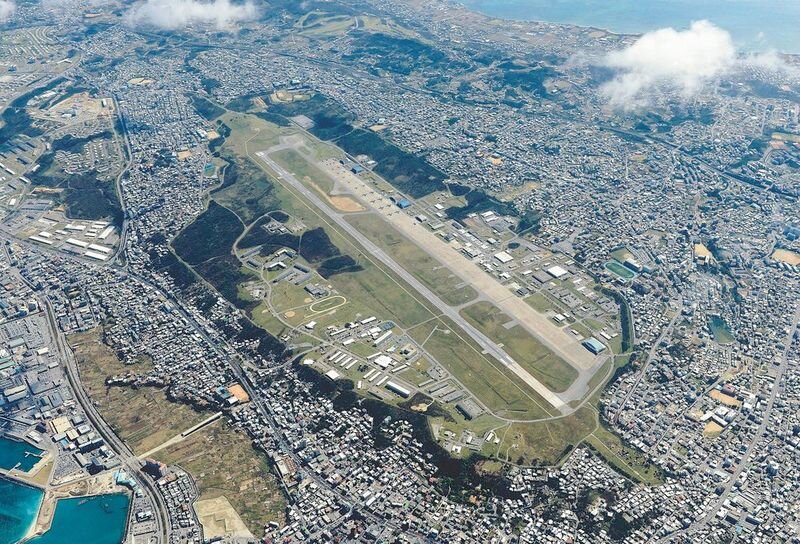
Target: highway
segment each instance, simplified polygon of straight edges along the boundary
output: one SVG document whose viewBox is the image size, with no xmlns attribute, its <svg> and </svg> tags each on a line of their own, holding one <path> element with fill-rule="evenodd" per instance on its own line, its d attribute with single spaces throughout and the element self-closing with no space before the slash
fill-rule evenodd
<svg viewBox="0 0 800 544">
<path fill-rule="evenodd" d="M 339 213 L 332 209 L 316 194 L 308 189 L 289 172 L 277 163 L 265 152 L 255 153 L 276 175 L 279 181 L 287 182 L 295 192 L 299 193 L 364 248 L 365 252 L 377 259 L 386 267 L 391 270 L 448 318 L 454 322 L 463 330 L 488 354 L 504 364 L 550 404 L 563 413 L 570 410 L 564 401 L 526 371 L 497 344 L 473 326 L 455 309 L 442 300 L 391 257 L 354 227 Z"/>
<path fill-rule="evenodd" d="M 149 478 L 141 476 L 139 470 L 142 464 L 128 447 L 114 432 L 100 415 L 87 395 L 81 384 L 79 374 L 72 350 L 66 343 L 55 320 L 52 306 L 45 296 L 42 300 L 54 339 L 65 368 L 67 377 L 76 399 L 85 411 L 87 417 L 112 450 L 118 455 L 122 466 L 141 486 L 142 491 L 149 496 L 151 503 L 158 514 L 154 519 L 157 528 L 156 533 L 161 543 L 169 542 L 168 535 L 169 524 L 168 510 L 163 498 Z"/>
</svg>

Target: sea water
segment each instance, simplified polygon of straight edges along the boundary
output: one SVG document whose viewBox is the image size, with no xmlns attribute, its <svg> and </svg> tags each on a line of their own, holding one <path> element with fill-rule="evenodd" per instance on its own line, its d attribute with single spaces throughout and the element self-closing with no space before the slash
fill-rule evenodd
<svg viewBox="0 0 800 544">
<path fill-rule="evenodd" d="M 21 441 L 14 440 L 7 437 L 0 437 L 0 469 L 9 470 L 16 467 L 19 471 L 28 472 L 39 460 L 44 451 Z"/>
<path fill-rule="evenodd" d="M 79 498 L 62 499 L 58 500 L 54 517 L 50 529 L 42 535 L 30 540 L 27 544 L 120 544 L 124 537 L 127 523 L 130 500 L 128 494 L 118 493 Z"/>
<path fill-rule="evenodd" d="M 737 46 L 746 50 L 765 50 L 774 49 L 782 52 L 800 54 L 800 1 L 794 0 L 779 2 L 763 0 L 458 0 L 468 8 L 493 17 L 509 19 L 554 22 L 596 27 L 620 33 L 642 33 L 664 27 L 687 28 L 692 21 L 705 19 L 730 32 Z"/>
<path fill-rule="evenodd" d="M 0 478 L 0 544 L 14 544 L 23 538 L 36 519 L 43 496 L 43 492 L 37 488 L 21 484 L 4 478 Z"/>
</svg>

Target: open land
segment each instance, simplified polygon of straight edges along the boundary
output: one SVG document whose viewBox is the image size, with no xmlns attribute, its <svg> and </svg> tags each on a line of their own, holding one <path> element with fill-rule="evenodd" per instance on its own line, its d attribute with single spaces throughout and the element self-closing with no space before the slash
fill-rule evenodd
<svg viewBox="0 0 800 544">
<path fill-rule="evenodd" d="M 200 499 L 216 498 L 224 495 L 252 530 L 259 532 L 259 528 L 269 521 L 281 521 L 284 504 L 284 500 L 264 458 L 253 449 L 248 438 L 228 424 L 218 421 L 188 436 L 185 440 L 172 444 L 171 439 L 210 417 L 211 412 L 199 412 L 184 404 L 168 400 L 163 390 L 149 387 L 110 387 L 105 384 L 107 378 L 133 372 L 146 372 L 147 361 L 128 366 L 121 364 L 113 351 L 99 341 L 99 330 L 73 335 L 69 338 L 87 392 L 114 431 L 129 444 L 134 453 L 143 454 L 153 449 L 156 459 L 179 464 L 195 478 L 200 491 Z M 159 449 L 166 442 L 166 448 Z"/>
</svg>

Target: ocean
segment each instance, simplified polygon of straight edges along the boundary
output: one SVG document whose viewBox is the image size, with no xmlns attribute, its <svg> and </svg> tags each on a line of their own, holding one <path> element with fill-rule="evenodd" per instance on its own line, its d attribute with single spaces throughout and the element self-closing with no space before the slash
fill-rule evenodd
<svg viewBox="0 0 800 544">
<path fill-rule="evenodd" d="M 43 492 L 37 488 L 17 483 L 4 478 L 0 478 L 0 544 L 15 544 L 23 538 L 36 519 L 43 496 Z"/>
<path fill-rule="evenodd" d="M 120 544 L 124 538 L 127 522 L 130 499 L 128 495 L 123 493 L 110 494 L 79 498 L 61 499 L 57 502 L 56 510 L 50 530 L 38 537 L 30 540 L 25 544 L 65 544 L 69 543 L 92 544 Z"/>
<path fill-rule="evenodd" d="M 762 0 L 458 0 L 466 7 L 493 17 L 518 20 L 543 21 L 597 27 L 619 33 L 642 33 L 664 27 L 687 28 L 692 21 L 706 19 L 729 32 L 738 47 L 748 51 L 776 50 L 787 53 L 800 54 L 800 31 L 797 26 L 800 21 L 800 1 L 792 0 L 781 2 Z"/>
</svg>

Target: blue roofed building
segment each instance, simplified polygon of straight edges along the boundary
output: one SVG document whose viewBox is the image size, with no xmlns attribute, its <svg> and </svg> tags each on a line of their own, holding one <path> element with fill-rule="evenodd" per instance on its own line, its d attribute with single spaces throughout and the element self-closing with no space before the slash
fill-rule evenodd
<svg viewBox="0 0 800 544">
<path fill-rule="evenodd" d="M 596 355 L 606 350 L 606 346 L 594 337 L 590 337 L 582 342 L 582 345 L 591 352 Z"/>
</svg>

